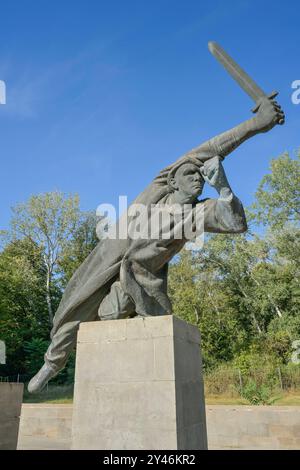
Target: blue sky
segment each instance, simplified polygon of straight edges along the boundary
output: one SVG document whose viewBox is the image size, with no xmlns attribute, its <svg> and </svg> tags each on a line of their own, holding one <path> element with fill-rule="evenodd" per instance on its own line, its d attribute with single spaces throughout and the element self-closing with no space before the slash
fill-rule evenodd
<svg viewBox="0 0 300 470">
<path fill-rule="evenodd" d="M 10 207 L 32 195 L 56 189 L 80 195 L 82 210 L 95 209 L 99 203 L 117 203 L 119 195 L 127 195 L 131 201 L 161 169 L 201 142 L 251 117 L 252 102 L 238 87 L 209 53 L 206 45 L 209 40 L 218 41 L 266 91 L 280 90 L 278 100 L 286 112 L 286 126 L 280 126 L 247 142 L 226 159 L 224 164 L 234 191 L 247 205 L 251 202 L 258 183 L 267 171 L 270 159 L 287 150 L 293 155 L 300 146 L 300 107 L 291 103 L 291 83 L 300 78 L 298 51 L 300 5 L 298 1 L 285 2 L 256 0 L 197 1 L 193 0 L 112 1 L 92 0 L 23 0 L 1 1 L 0 79 L 7 83 L 7 105 L 0 105 L 1 176 L 0 228 L 6 228 L 10 218 Z"/>
</svg>

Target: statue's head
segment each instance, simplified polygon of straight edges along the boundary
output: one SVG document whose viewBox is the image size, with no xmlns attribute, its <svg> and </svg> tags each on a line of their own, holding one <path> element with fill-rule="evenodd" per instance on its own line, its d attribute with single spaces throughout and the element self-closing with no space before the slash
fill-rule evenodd
<svg viewBox="0 0 300 470">
<path fill-rule="evenodd" d="M 173 192 L 179 193 L 184 197 L 192 199 L 195 199 L 202 193 L 205 181 L 200 171 L 199 167 L 192 162 L 186 162 L 175 168 L 171 171 L 168 179 L 169 181 L 169 185 Z"/>
</svg>

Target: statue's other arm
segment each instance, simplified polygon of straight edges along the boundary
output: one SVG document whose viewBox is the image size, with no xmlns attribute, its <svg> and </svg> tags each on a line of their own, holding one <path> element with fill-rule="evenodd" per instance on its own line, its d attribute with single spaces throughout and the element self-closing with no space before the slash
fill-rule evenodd
<svg viewBox="0 0 300 470">
<path fill-rule="evenodd" d="M 217 233 L 244 233 L 247 229 L 247 225 L 246 218 L 243 206 L 240 200 L 233 194 L 228 198 L 210 199 L 205 200 L 204 205 L 204 232 Z"/>
<path fill-rule="evenodd" d="M 213 157 L 213 158 L 205 162 L 201 172 L 208 183 L 215 188 L 219 195 L 219 199 L 207 199 L 204 203 L 204 231 L 216 233 L 244 233 L 247 229 L 247 223 L 242 203 L 233 193 L 226 176 L 220 157 Z"/>
</svg>

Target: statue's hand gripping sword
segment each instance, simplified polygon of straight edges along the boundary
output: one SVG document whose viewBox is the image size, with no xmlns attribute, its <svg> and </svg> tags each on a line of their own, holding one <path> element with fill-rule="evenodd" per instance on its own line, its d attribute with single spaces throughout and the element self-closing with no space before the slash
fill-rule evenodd
<svg viewBox="0 0 300 470">
<path fill-rule="evenodd" d="M 275 98 L 278 94 L 278 92 L 274 91 L 268 95 L 264 92 L 244 70 L 225 52 L 223 48 L 216 43 L 212 41 L 208 43 L 208 47 L 213 56 L 218 60 L 231 76 L 240 86 L 255 102 L 255 106 L 252 110 L 253 114 L 257 112 L 260 106 L 262 98 L 267 98 L 271 100 Z M 280 125 L 284 124 L 284 118 L 282 117 L 277 121 Z"/>
</svg>

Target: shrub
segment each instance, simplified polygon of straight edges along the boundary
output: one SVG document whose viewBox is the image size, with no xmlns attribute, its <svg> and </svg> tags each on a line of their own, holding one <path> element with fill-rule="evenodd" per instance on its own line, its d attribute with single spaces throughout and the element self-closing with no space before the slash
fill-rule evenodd
<svg viewBox="0 0 300 470">
<path fill-rule="evenodd" d="M 24 342 L 24 349 L 26 356 L 25 365 L 26 363 L 26 370 L 27 374 L 31 375 L 35 375 L 44 363 L 44 355 L 49 343 L 50 342 L 40 338 L 32 338 L 31 341 Z"/>
<path fill-rule="evenodd" d="M 227 395 L 233 397 L 238 395 L 237 391 L 239 384 L 239 375 L 238 370 L 234 369 L 231 364 L 221 364 L 215 369 L 205 374 L 204 377 L 205 391 L 207 395 Z"/>
<path fill-rule="evenodd" d="M 281 372 L 283 388 L 286 389 L 299 389 L 300 387 L 300 364 L 296 364 L 290 363 L 281 368 Z"/>
<path fill-rule="evenodd" d="M 256 383 L 258 387 L 265 386 L 273 389 L 281 386 L 278 367 L 280 363 L 274 356 L 268 354 L 264 354 L 251 350 L 248 352 L 242 352 L 235 360 L 233 365 L 240 370 L 244 383 L 251 379 Z"/>
<path fill-rule="evenodd" d="M 247 400 L 250 404 L 255 405 L 270 405 L 280 398 L 278 397 L 272 398 L 272 389 L 266 385 L 258 385 L 253 379 L 249 379 L 240 392 L 242 397 Z"/>
</svg>

